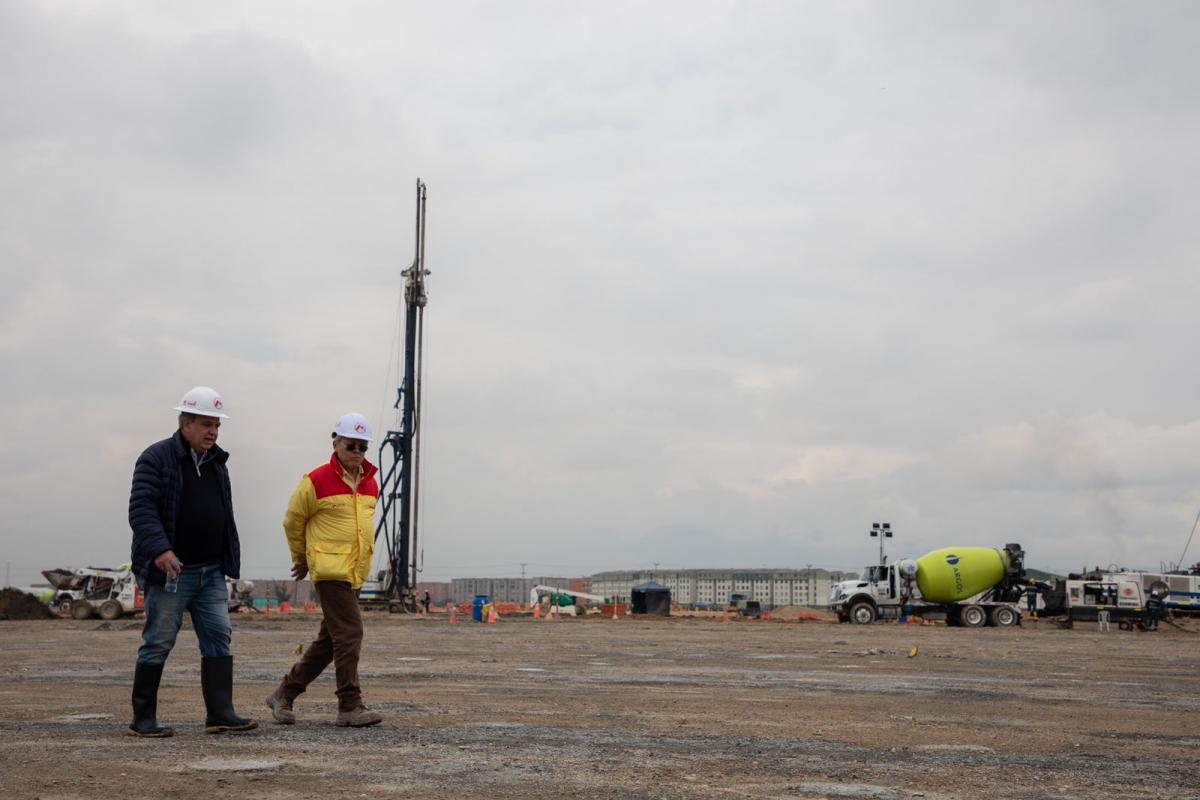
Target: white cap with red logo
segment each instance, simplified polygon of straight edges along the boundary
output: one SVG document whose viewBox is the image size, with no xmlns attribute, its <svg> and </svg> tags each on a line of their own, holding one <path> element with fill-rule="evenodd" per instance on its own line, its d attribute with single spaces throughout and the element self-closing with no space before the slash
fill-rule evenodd
<svg viewBox="0 0 1200 800">
<path fill-rule="evenodd" d="M 364 416 L 354 412 L 350 412 L 339 418 L 332 432 L 334 437 L 371 441 L 372 437 L 370 424 Z"/>
<path fill-rule="evenodd" d="M 215 417 L 225 419 L 229 418 L 227 414 L 223 413 L 223 401 L 221 397 L 214 389 L 204 386 L 197 386 L 184 394 L 179 404 L 174 410 L 180 412 L 201 416 Z"/>
</svg>

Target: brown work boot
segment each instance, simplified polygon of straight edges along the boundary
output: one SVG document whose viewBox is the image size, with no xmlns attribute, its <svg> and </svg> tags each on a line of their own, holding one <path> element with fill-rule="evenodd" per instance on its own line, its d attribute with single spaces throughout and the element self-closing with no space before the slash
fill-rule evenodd
<svg viewBox="0 0 1200 800">
<path fill-rule="evenodd" d="M 292 707 L 292 700 L 285 698 L 278 688 L 266 698 L 266 705 L 271 709 L 274 720 L 279 724 L 291 725 L 296 723 L 296 717 Z"/>
<path fill-rule="evenodd" d="M 349 711 L 339 711 L 334 724 L 339 727 L 365 727 L 377 724 L 382 721 L 382 717 L 378 713 L 368 710 L 365 706 L 361 705 L 354 709 Z"/>
</svg>

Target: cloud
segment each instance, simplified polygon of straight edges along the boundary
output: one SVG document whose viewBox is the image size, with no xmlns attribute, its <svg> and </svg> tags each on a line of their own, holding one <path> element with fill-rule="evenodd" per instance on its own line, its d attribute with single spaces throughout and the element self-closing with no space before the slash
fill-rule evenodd
<svg viewBox="0 0 1200 800">
<path fill-rule="evenodd" d="M 920 462 L 921 456 L 898 452 L 874 450 L 859 447 L 827 446 L 809 449 L 799 454 L 794 463 L 770 478 L 770 483 L 799 482 L 813 484 L 837 481 L 857 481 L 875 479 L 888 475 L 901 468 Z"/>
<path fill-rule="evenodd" d="M 1200 479 L 1200 458 L 1195 455 L 1200 444 L 1200 422 L 1193 421 L 1174 426 L 1141 426 L 1100 413 L 1080 418 L 1053 418 L 1000 427 L 967 436 L 951 450 L 951 458 L 961 466 L 962 473 L 975 483 L 1031 491 L 1103 491 L 1147 487 L 1190 486 Z"/>
</svg>

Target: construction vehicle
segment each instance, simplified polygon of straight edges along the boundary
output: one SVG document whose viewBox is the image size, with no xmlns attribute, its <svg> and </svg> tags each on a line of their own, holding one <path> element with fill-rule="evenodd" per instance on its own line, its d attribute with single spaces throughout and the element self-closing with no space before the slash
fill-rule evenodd
<svg viewBox="0 0 1200 800">
<path fill-rule="evenodd" d="M 588 601 L 594 606 L 610 602 L 609 598 L 603 596 L 543 585 L 536 585 L 530 589 L 530 607 L 540 604 L 544 601 L 548 603 L 548 613 L 558 613 L 570 616 L 583 615 L 587 610 L 588 604 L 579 601 Z"/>
<path fill-rule="evenodd" d="M 254 582 L 246 579 L 234 579 L 227 576 L 226 581 L 228 596 L 228 607 L 230 611 L 245 609 L 254 612 L 253 597 Z"/>
<path fill-rule="evenodd" d="M 41 571 L 52 587 L 46 602 L 51 610 L 63 617 L 85 620 L 97 615 L 106 620 L 113 620 L 140 612 L 144 607 L 144 596 L 131 569 L 131 564 L 127 563 L 116 568 L 61 568 Z M 252 595 L 254 582 L 243 579 L 236 580 L 226 577 L 229 610 L 236 610 L 243 606 L 253 608 Z"/>
<path fill-rule="evenodd" d="M 386 567 L 379 571 L 378 580 L 365 582 L 360 595 L 360 603 L 366 607 L 375 605 L 386 606 L 391 613 L 415 613 L 418 600 L 416 590 L 419 569 L 417 555 L 421 405 L 423 358 L 423 315 L 428 299 L 425 288 L 425 245 L 426 185 L 418 178 L 416 188 L 415 255 L 412 265 L 400 273 L 404 279 L 404 318 L 401 367 L 402 377 L 393 408 L 399 412 L 398 430 L 391 430 L 380 440 L 378 460 L 379 472 L 379 515 L 374 537 L 376 544 L 383 538 Z"/>
<path fill-rule="evenodd" d="M 1070 629 L 1075 621 L 1097 621 L 1106 611 L 1106 618 L 1123 629 L 1141 628 L 1145 619 L 1147 599 L 1153 591 L 1164 598 L 1164 611 L 1170 614 L 1192 614 L 1200 612 L 1200 571 L 1162 573 L 1098 569 L 1069 574 L 1065 581 L 1061 581 L 1047 597 L 1047 613 L 1059 615 L 1057 621 L 1061 625 Z"/>
<path fill-rule="evenodd" d="M 1187 570 L 1176 570 L 1165 572 L 1155 572 L 1126 570 L 1097 572 L 1098 574 L 1111 578 L 1134 581 L 1140 585 L 1143 599 L 1155 588 L 1164 596 L 1164 608 L 1175 614 L 1191 615 L 1200 614 L 1200 564 L 1196 564 Z"/>
<path fill-rule="evenodd" d="M 730 613 L 734 613 L 740 616 L 758 619 L 762 617 L 762 610 L 760 601 L 750 599 L 749 595 L 742 593 L 731 593 L 729 602 L 725 610 Z"/>
<path fill-rule="evenodd" d="M 1024 571 L 1024 552 L 1019 544 L 1007 544 L 1003 549 L 971 547 L 937 549 L 917 559 L 905 559 L 889 564 L 882 558 L 879 564 L 866 567 L 859 579 L 837 583 L 831 589 L 831 608 L 842 623 L 869 624 L 879 619 L 897 619 L 904 613 L 966 627 L 998 626 L 1007 627 L 1019 624 L 1021 619 L 1019 603 L 1027 583 Z"/>
<path fill-rule="evenodd" d="M 42 574 L 54 589 L 54 594 L 48 605 L 61 616 L 85 621 L 98 613 L 104 620 L 115 620 L 127 614 L 132 614 L 142 609 L 142 599 L 129 563 L 115 569 L 90 567 L 73 569 L 59 569 L 43 570 Z"/>
<path fill-rule="evenodd" d="M 1054 592 L 1047 596 L 1046 615 L 1058 615 L 1057 622 L 1064 627 L 1071 628 L 1075 621 L 1098 621 L 1104 613 L 1107 619 L 1118 624 L 1124 630 L 1141 624 L 1145 616 L 1145 601 L 1150 589 L 1144 590 L 1140 578 L 1123 574 L 1090 573 L 1073 574 L 1057 585 Z M 1151 588 L 1165 591 L 1166 585 L 1157 583 Z"/>
</svg>

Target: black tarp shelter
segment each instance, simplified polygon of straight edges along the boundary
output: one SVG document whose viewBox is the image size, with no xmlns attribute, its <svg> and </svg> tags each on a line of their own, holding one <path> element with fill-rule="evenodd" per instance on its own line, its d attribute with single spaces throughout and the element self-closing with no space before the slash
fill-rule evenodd
<svg viewBox="0 0 1200 800">
<path fill-rule="evenodd" d="M 652 580 L 631 588 L 631 614 L 647 614 L 669 616 L 671 593 L 669 588 Z"/>
</svg>

